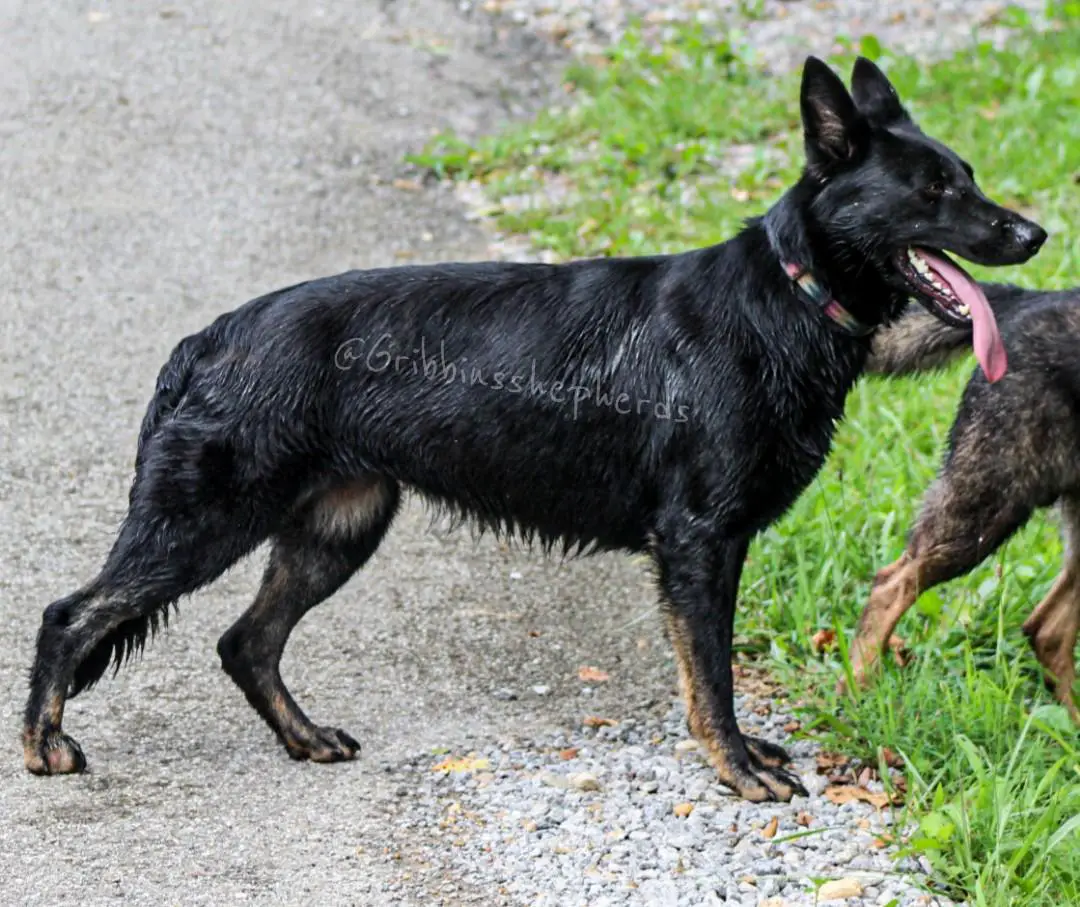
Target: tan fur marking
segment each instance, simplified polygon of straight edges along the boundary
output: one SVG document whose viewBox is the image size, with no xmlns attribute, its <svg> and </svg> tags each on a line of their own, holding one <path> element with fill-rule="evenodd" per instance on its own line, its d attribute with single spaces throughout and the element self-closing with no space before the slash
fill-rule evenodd
<svg viewBox="0 0 1080 907">
<path fill-rule="evenodd" d="M 859 619 L 851 650 L 852 671 L 857 685 L 861 687 L 867 683 L 871 671 L 885 649 L 897 623 L 918 598 L 920 573 L 923 562 L 909 551 L 892 564 L 880 570 L 876 576 L 870 597 Z M 846 682 L 842 679 L 839 684 L 841 692 L 846 688 Z"/>
<path fill-rule="evenodd" d="M 668 611 L 666 615 L 668 637 L 675 651 L 680 690 L 686 707 L 688 728 L 704 749 L 709 762 L 717 773 L 719 780 L 753 803 L 770 800 L 770 793 L 782 800 L 790 800 L 794 793 L 793 788 L 766 775 L 756 777 L 735 770 L 731 764 L 728 747 L 716 733 L 712 725 L 710 713 L 701 709 L 702 695 L 698 688 L 692 660 L 690 635 L 683 620 Z M 758 783 L 750 783 L 751 778 Z"/>
<path fill-rule="evenodd" d="M 1076 678 L 1074 651 L 1080 629 L 1080 578 L 1071 565 L 1060 573 L 1051 589 L 1025 622 L 1023 628 L 1040 664 L 1046 673 L 1048 685 L 1053 687 L 1056 697 L 1067 709 L 1074 722 L 1080 725 L 1080 713 L 1073 695 L 1073 688 Z"/>
<path fill-rule="evenodd" d="M 50 729 L 60 729 L 62 722 L 65 703 L 64 697 L 60 695 L 55 695 L 49 699 L 45 711 Z"/>
<path fill-rule="evenodd" d="M 40 736 L 27 728 L 23 733 L 24 764 L 26 769 L 35 774 L 47 774 L 47 764 L 40 754 Z"/>
<path fill-rule="evenodd" d="M 278 725 L 278 728 L 286 738 L 289 746 L 295 745 L 300 746 L 304 735 L 302 726 L 298 734 L 296 715 L 292 706 L 281 692 L 275 692 L 270 697 L 270 708 Z"/>
<path fill-rule="evenodd" d="M 336 537 L 354 535 L 367 529 L 384 509 L 388 500 L 386 485 L 377 481 L 360 481 L 325 492 L 315 503 L 312 514 L 312 521 L 315 531 L 325 536 Z"/>
<path fill-rule="evenodd" d="M 679 688 L 686 708 L 688 727 L 694 737 L 705 743 L 707 735 L 699 713 L 690 650 L 690 645 L 684 622 L 673 615 L 667 614 L 668 636 L 674 648 L 678 673 Z"/>
</svg>

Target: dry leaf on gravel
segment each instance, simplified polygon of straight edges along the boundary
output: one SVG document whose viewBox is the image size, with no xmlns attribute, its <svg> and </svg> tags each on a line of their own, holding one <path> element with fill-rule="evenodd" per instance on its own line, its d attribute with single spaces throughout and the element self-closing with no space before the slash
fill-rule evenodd
<svg viewBox="0 0 1080 907">
<path fill-rule="evenodd" d="M 741 694 L 760 697 L 773 698 L 784 689 L 763 669 L 744 665 L 733 665 L 733 671 L 736 688 Z"/>
<path fill-rule="evenodd" d="M 560 757 L 564 760 L 569 760 L 573 759 L 578 755 L 579 749 L 575 747 L 564 749 L 559 752 Z"/>
<path fill-rule="evenodd" d="M 798 813 L 795 820 L 797 824 L 803 827 L 809 827 L 813 821 L 813 817 L 808 813 L 804 811 Z"/>
<path fill-rule="evenodd" d="M 774 838 L 777 832 L 779 821 L 777 816 L 774 816 L 762 830 L 761 834 L 764 838 L 769 839 Z"/>
<path fill-rule="evenodd" d="M 882 756 L 888 767 L 898 769 L 904 767 L 904 759 L 888 747 L 882 747 Z"/>
<path fill-rule="evenodd" d="M 694 811 L 694 804 L 689 802 L 677 803 L 673 808 L 673 811 L 675 815 L 681 818 L 686 818 Z"/>
<path fill-rule="evenodd" d="M 439 771 L 460 773 L 477 771 L 489 768 L 490 764 L 488 759 L 475 757 L 474 755 L 458 758 L 450 756 L 432 767 L 432 771 Z"/>
<path fill-rule="evenodd" d="M 590 666 L 584 666 L 578 669 L 578 676 L 579 680 L 587 682 L 605 682 L 610 679 L 610 675 L 606 672 L 598 668 Z"/>
<path fill-rule="evenodd" d="M 890 801 L 890 796 L 883 792 L 872 792 L 860 786 L 846 784 L 828 787 L 824 792 L 825 797 L 834 803 L 840 805 L 854 801 L 867 802 L 880 810 L 892 802 L 896 803 L 900 802 L 899 798 Z"/>
<path fill-rule="evenodd" d="M 582 791 L 597 791 L 601 789 L 599 781 L 595 776 L 587 772 L 580 772 L 568 776 L 567 781 L 572 788 Z"/>
<path fill-rule="evenodd" d="M 829 751 L 822 751 L 816 754 L 816 764 L 818 773 L 823 774 L 846 767 L 851 761 L 850 757 L 840 753 Z"/>
<path fill-rule="evenodd" d="M 591 728 L 597 728 L 607 726 L 614 726 L 618 723 L 616 720 L 597 716 L 586 716 L 583 720 L 583 726 Z"/>
</svg>

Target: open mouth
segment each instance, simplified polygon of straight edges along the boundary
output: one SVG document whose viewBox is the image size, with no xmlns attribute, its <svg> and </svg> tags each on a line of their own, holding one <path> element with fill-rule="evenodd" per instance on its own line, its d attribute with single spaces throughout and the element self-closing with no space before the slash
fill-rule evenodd
<svg viewBox="0 0 1080 907">
<path fill-rule="evenodd" d="M 923 248 L 909 247 L 894 256 L 894 261 L 899 273 L 909 286 L 916 300 L 941 321 L 954 327 L 971 328 L 974 352 L 989 381 L 995 382 L 1004 375 L 1007 367 L 1005 349 L 989 302 L 980 285 L 958 265 L 951 261 L 942 253 Z"/>
<path fill-rule="evenodd" d="M 965 327 L 971 324 L 971 305 L 960 298 L 958 291 L 947 278 L 941 265 L 947 261 L 941 252 L 930 253 L 910 246 L 895 255 L 894 262 L 899 272 L 909 285 L 919 302 L 936 316 L 955 327 Z M 959 270 L 953 265 L 949 272 Z"/>
</svg>

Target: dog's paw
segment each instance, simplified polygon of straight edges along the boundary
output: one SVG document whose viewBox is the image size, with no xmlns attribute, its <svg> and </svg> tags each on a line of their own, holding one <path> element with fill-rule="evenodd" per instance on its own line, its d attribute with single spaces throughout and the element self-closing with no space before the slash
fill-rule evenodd
<svg viewBox="0 0 1080 907">
<path fill-rule="evenodd" d="M 292 758 L 298 760 L 307 760 L 320 763 L 330 763 L 354 760 L 361 751 L 361 745 L 343 730 L 329 727 L 316 727 L 303 740 L 289 740 L 286 744 L 287 751 Z"/>
<path fill-rule="evenodd" d="M 47 732 L 42 738 L 29 738 L 24 744 L 24 763 L 27 770 L 33 774 L 43 775 L 74 774 L 84 772 L 87 766 L 87 761 L 78 743 L 71 737 L 58 730 Z"/>
<path fill-rule="evenodd" d="M 735 791 L 740 797 L 753 802 L 778 801 L 787 802 L 796 796 L 808 797 L 809 793 L 795 774 L 780 767 L 779 760 L 790 761 L 787 754 L 782 748 L 757 738 L 743 737 L 744 748 L 734 745 L 724 746 L 717 740 L 710 749 L 711 759 L 721 783 Z"/>
<path fill-rule="evenodd" d="M 798 778 L 792 773 L 778 767 L 754 766 L 748 764 L 744 767 L 731 767 L 719 773 L 721 783 L 729 787 L 743 798 L 752 802 L 762 802 L 771 801 L 788 802 L 796 796 L 808 797 L 809 793 Z"/>
<path fill-rule="evenodd" d="M 779 767 L 791 763 L 792 759 L 785 749 L 764 739 L 744 735 L 744 741 L 751 756 L 758 764 L 768 767 Z"/>
</svg>

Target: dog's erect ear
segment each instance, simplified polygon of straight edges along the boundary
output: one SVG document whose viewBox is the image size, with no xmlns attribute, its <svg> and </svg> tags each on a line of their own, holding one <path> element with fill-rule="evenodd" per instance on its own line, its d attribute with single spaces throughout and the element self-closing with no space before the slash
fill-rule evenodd
<svg viewBox="0 0 1080 907">
<path fill-rule="evenodd" d="M 858 110 L 851 96 L 841 80 L 828 65 L 816 57 L 809 56 L 804 65 L 801 90 L 801 107 L 806 151 L 809 164 L 813 167 L 855 161 L 865 148 L 868 140 L 868 124 Z"/>
<path fill-rule="evenodd" d="M 871 122 L 884 126 L 901 121 L 910 121 L 910 116 L 902 104 L 895 88 L 878 66 L 865 57 L 857 57 L 852 72 L 852 94 L 859 111 Z"/>
</svg>

